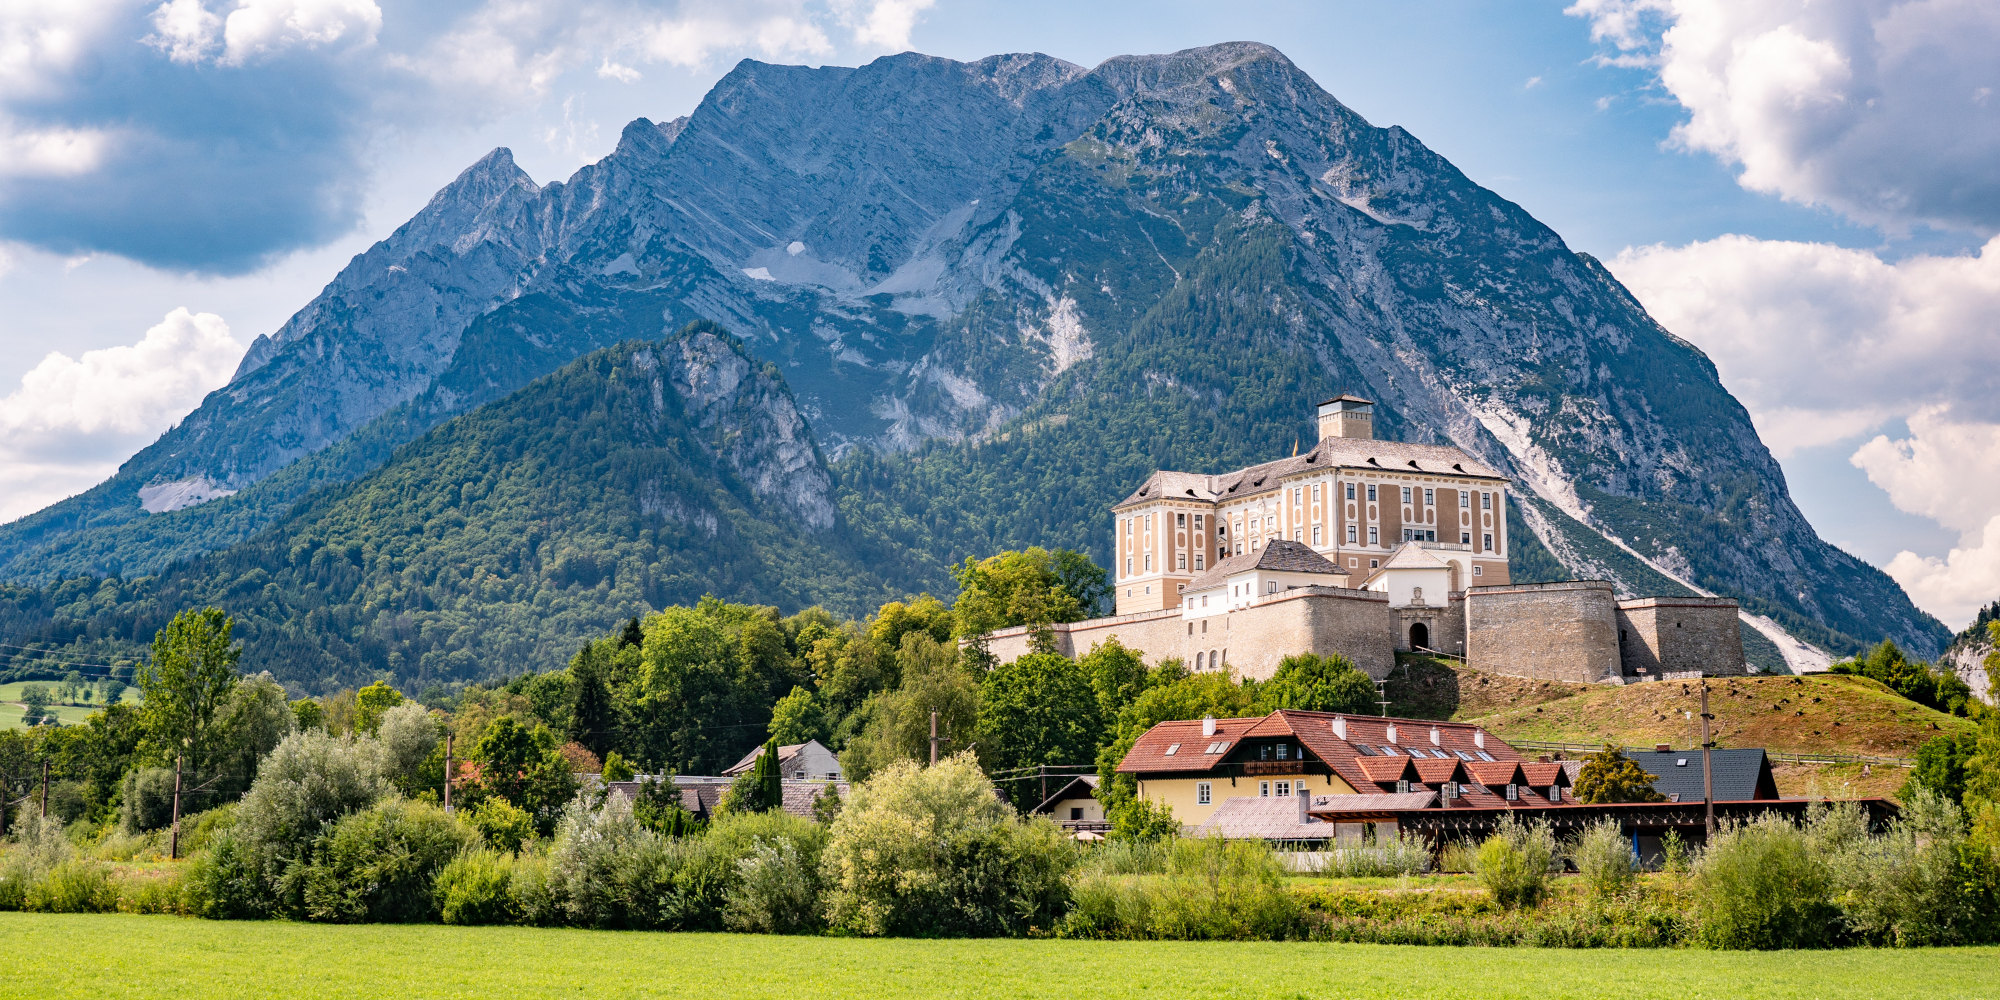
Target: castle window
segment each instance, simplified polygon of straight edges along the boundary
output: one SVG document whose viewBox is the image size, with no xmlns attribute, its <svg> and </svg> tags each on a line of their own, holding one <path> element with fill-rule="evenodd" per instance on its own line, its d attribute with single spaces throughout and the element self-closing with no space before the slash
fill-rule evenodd
<svg viewBox="0 0 2000 1000">
<path fill-rule="evenodd" d="M 1124 574 L 1127 578 L 1132 575 L 1132 558 L 1128 555 L 1124 561 Z"/>
<path fill-rule="evenodd" d="M 1483 544 L 1483 549 L 1489 551 L 1493 551 L 1493 537 L 1490 533 L 1482 534 Z"/>
<path fill-rule="evenodd" d="M 1315 526 L 1313 529 L 1313 544 L 1318 547 L 1321 543 L 1322 530 L 1320 526 Z"/>
<path fill-rule="evenodd" d="M 1194 520 L 1194 527 L 1197 533 L 1201 532 L 1204 527 L 1204 516 L 1200 514 L 1196 514 Z"/>
<path fill-rule="evenodd" d="M 1469 491 L 1458 491 L 1459 505 L 1462 508 L 1469 508 L 1470 496 Z"/>
<path fill-rule="evenodd" d="M 1372 557 L 1369 561 L 1371 569 L 1379 568 L 1380 564 L 1380 560 Z"/>
<path fill-rule="evenodd" d="M 1195 555 L 1195 570 L 1201 570 L 1204 568 L 1204 557 L 1205 553 L 1197 552 Z"/>
<path fill-rule="evenodd" d="M 1434 489 L 1427 487 L 1424 491 L 1424 504 L 1431 507 L 1435 504 L 1434 493 Z"/>
<path fill-rule="evenodd" d="M 1187 521 L 1187 515 L 1184 513 L 1176 513 L 1176 523 L 1177 527 L 1185 528 Z"/>
<path fill-rule="evenodd" d="M 1204 669 L 1205 665 L 1205 654 L 1198 651 L 1196 661 L 1195 668 L 1198 672 Z"/>
<path fill-rule="evenodd" d="M 1482 509 L 1488 510 L 1492 509 L 1492 494 L 1489 492 L 1483 492 L 1481 495 L 1481 505 Z"/>
<path fill-rule="evenodd" d="M 1368 544 L 1372 546 L 1379 544 L 1379 529 L 1375 526 L 1370 526 L 1368 530 Z"/>
<path fill-rule="evenodd" d="M 1345 499 L 1351 501 L 1356 499 L 1355 483 L 1349 482 L 1345 484 Z"/>
<path fill-rule="evenodd" d="M 1377 501 L 1377 488 L 1376 484 L 1368 484 L 1366 493 L 1368 501 L 1372 503 Z"/>
<path fill-rule="evenodd" d="M 1473 565 L 1472 574 L 1475 577 L 1483 577 L 1483 566 L 1479 565 Z"/>
<path fill-rule="evenodd" d="M 1461 544 L 1470 546 L 1471 542 L 1471 537 L 1470 533 L 1462 532 L 1461 535 Z"/>
<path fill-rule="evenodd" d="M 1143 558 L 1143 567 L 1145 571 L 1151 572 L 1152 556 L 1149 552 Z"/>
<path fill-rule="evenodd" d="M 1349 523 L 1346 527 L 1346 543 L 1353 544 L 1357 542 L 1357 526 Z"/>
<path fill-rule="evenodd" d="M 1303 528 L 1294 528 L 1294 541 L 1303 541 Z M 1317 529 L 1314 530 L 1317 536 Z"/>
<path fill-rule="evenodd" d="M 1184 570 L 1187 568 L 1187 558 L 1185 554 L 1179 554 L 1177 557 L 1177 568 Z"/>
<path fill-rule="evenodd" d="M 1412 488 L 1407 486 L 1401 487 L 1401 502 L 1406 505 L 1412 503 Z"/>
</svg>

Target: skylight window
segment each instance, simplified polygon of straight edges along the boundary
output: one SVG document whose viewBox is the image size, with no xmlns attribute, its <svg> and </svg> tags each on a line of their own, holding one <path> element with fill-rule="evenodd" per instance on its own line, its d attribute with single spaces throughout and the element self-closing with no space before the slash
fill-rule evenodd
<svg viewBox="0 0 2000 1000">
<path fill-rule="evenodd" d="M 1398 756 L 1398 748 L 1390 745 L 1382 745 L 1380 748 L 1385 756 Z"/>
<path fill-rule="evenodd" d="M 1495 762 L 1495 758 L 1490 755 L 1491 754 L 1484 750 L 1480 750 L 1476 752 L 1480 759 L 1487 762 Z"/>
<path fill-rule="evenodd" d="M 1208 745 L 1204 752 L 1207 754 L 1220 754 L 1225 752 L 1230 745 L 1230 741 L 1217 741 Z"/>
<path fill-rule="evenodd" d="M 1379 756 L 1378 752 L 1367 744 L 1357 743 L 1352 744 L 1359 754 L 1363 756 Z"/>
<path fill-rule="evenodd" d="M 1460 759 L 1464 761 L 1471 761 L 1475 759 L 1470 753 L 1462 750 L 1456 750 L 1452 752 Z"/>
<path fill-rule="evenodd" d="M 1171 756 L 1177 753 L 1181 745 L 1178 743 L 1173 743 L 1164 752 L 1164 756 Z"/>
</svg>

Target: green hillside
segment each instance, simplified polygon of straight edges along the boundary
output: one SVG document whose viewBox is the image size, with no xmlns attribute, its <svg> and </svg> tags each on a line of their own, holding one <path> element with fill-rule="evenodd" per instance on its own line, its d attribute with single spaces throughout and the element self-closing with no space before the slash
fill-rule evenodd
<svg viewBox="0 0 2000 1000">
<path fill-rule="evenodd" d="M 902 593 L 888 574 L 903 561 L 850 531 L 835 515 L 831 476 L 801 426 L 785 384 L 720 329 L 698 324 L 657 345 L 627 344 L 590 354 L 508 398 L 448 422 L 397 452 L 384 466 L 355 482 L 322 490 L 246 543 L 144 580 L 73 581 L 43 590 L 12 588 L 0 594 L 0 629 L 81 634 L 68 655 L 131 655 L 179 608 L 215 604 L 239 616 L 245 671 L 269 670 L 282 681 L 310 691 L 364 683 L 387 673 L 408 689 L 561 666 L 582 642 L 629 616 L 704 596 L 797 608 L 818 604 L 856 615 Z M 718 397 L 700 380 L 722 369 L 741 374 L 731 393 Z"/>
</svg>

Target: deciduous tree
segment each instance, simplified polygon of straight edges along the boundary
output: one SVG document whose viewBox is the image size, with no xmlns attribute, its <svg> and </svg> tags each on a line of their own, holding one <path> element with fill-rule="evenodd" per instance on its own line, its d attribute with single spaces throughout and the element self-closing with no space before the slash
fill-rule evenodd
<svg viewBox="0 0 2000 1000">
<path fill-rule="evenodd" d="M 153 757 L 160 763 L 171 763 L 177 753 L 186 754 L 185 768 L 199 775 L 208 762 L 218 735 L 218 714 L 239 680 L 235 667 L 241 652 L 232 639 L 234 620 L 218 608 L 180 611 L 154 638 L 151 659 L 136 676 L 142 693 L 142 715 Z"/>
<path fill-rule="evenodd" d="M 1658 777 L 1646 771 L 1614 745 L 1606 744 L 1603 750 L 1590 756 L 1582 768 L 1574 788 L 1577 801 L 1588 804 L 1647 802 L 1664 802 L 1667 798 L 1652 786 Z"/>
</svg>

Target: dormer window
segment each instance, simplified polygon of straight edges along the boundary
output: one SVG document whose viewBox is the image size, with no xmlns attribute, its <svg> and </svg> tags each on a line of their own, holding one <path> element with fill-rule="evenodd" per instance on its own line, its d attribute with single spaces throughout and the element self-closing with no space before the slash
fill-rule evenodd
<svg viewBox="0 0 2000 1000">
<path fill-rule="evenodd" d="M 1505 787 L 1504 797 L 1506 801 L 1518 801 L 1519 797 L 1519 785 L 1510 782 Z"/>
<path fill-rule="evenodd" d="M 1411 791 L 1411 783 L 1406 779 L 1398 779 L 1396 783 L 1396 789 L 1397 793 L 1407 793 Z"/>
<path fill-rule="evenodd" d="M 1289 749 L 1288 745 L 1280 744 L 1275 747 L 1275 755 L 1277 760 L 1288 760 Z"/>
</svg>

